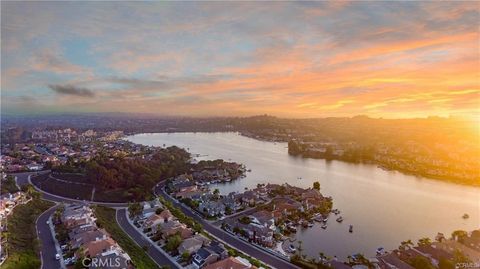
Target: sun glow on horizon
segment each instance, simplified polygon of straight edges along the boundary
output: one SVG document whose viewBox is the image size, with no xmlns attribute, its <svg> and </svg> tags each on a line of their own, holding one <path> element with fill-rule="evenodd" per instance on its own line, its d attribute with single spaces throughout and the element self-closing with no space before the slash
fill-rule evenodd
<svg viewBox="0 0 480 269">
<path fill-rule="evenodd" d="M 480 59 L 478 22 L 480 18 L 480 8 L 476 2 L 411 2 L 375 3 L 359 2 L 336 4 L 332 2 L 300 3 L 285 2 L 267 3 L 140 3 L 72 2 L 50 3 L 2 2 L 2 113 L 115 112 L 150 113 L 161 115 L 200 116 L 243 116 L 267 114 L 283 117 L 338 117 L 362 115 L 379 118 L 406 118 L 436 116 L 469 118 L 478 122 L 480 118 Z"/>
</svg>

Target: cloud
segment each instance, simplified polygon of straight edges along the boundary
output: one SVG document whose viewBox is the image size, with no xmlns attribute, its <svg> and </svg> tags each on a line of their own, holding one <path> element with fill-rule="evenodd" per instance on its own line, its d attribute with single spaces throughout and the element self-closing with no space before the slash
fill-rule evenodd
<svg viewBox="0 0 480 269">
<path fill-rule="evenodd" d="M 86 88 L 82 88 L 76 87 L 72 85 L 48 85 L 49 88 L 53 91 L 58 94 L 65 95 L 69 95 L 83 97 L 93 97 L 96 95 L 93 91 Z"/>
<path fill-rule="evenodd" d="M 478 4 L 473 2 L 394 2 L 338 2 L 212 3 L 166 3 L 138 2 L 114 4 L 107 2 L 87 2 L 37 3 L 2 2 L 2 96 L 29 96 L 42 99 L 41 103 L 62 110 L 151 112 L 156 113 L 182 113 L 186 115 L 215 115 L 227 113 L 238 115 L 269 113 L 281 116 L 346 116 L 357 114 L 387 117 L 401 117 L 423 113 L 430 108 L 432 113 L 446 115 L 450 112 L 478 113 L 480 107 L 468 98 L 478 101 L 478 63 L 480 59 L 477 22 L 480 18 Z"/>
</svg>

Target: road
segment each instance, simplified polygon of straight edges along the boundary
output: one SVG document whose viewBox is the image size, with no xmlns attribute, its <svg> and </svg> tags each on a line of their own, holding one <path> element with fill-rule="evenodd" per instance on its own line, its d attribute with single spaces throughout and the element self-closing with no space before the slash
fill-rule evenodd
<svg viewBox="0 0 480 269">
<path fill-rule="evenodd" d="M 38 192 L 39 191 L 42 195 L 42 199 L 48 200 L 53 202 L 76 203 L 82 203 L 102 205 L 104 206 L 116 208 L 127 207 L 129 203 L 118 203 L 98 202 L 94 202 L 90 201 L 73 199 L 52 194 L 46 192 L 40 189 L 36 186 L 32 184 Z M 14 175 L 17 177 L 17 184 L 20 186 L 26 185 L 31 183 L 29 177 L 29 176 L 37 174 L 38 173 L 32 172 L 27 172 L 25 173 L 19 173 Z"/>
<path fill-rule="evenodd" d="M 87 201 L 72 199 L 51 194 L 44 191 L 34 186 L 42 195 L 43 199 L 55 202 L 72 203 L 81 203 L 96 204 L 116 208 L 120 208 L 117 212 L 117 222 L 123 230 L 126 233 L 140 246 L 148 245 L 149 243 L 126 219 L 125 209 L 128 205 L 128 203 L 107 203 Z M 42 243 L 42 258 L 44 261 L 44 265 L 41 269 L 60 268 L 60 262 L 55 260 L 55 256 L 56 252 L 55 248 L 55 244 L 51 235 L 50 229 L 46 222 L 50 215 L 55 211 L 54 207 L 44 212 L 37 220 L 37 228 L 39 232 L 39 238 Z M 171 268 L 179 268 L 158 250 L 154 247 L 150 247 L 147 253 L 158 265 L 170 265 Z M 20 186 L 31 184 L 29 177 L 37 173 L 28 172 L 26 173 L 20 173 L 16 174 L 17 184 Z"/>
<path fill-rule="evenodd" d="M 231 246 L 267 264 L 275 268 L 280 269 L 299 269 L 296 265 L 291 264 L 291 263 L 266 252 L 244 241 L 243 241 L 232 235 L 227 233 L 201 217 L 195 214 L 190 210 L 184 207 L 179 203 L 174 200 L 163 191 L 163 185 L 161 184 L 155 188 L 155 194 L 163 196 L 166 199 L 172 202 L 176 206 L 180 208 L 187 216 L 191 217 L 203 225 L 203 228 L 209 233 L 222 240 Z"/>
<path fill-rule="evenodd" d="M 300 268 L 289 262 L 256 247 L 222 230 L 216 226 L 202 218 L 172 199 L 162 190 L 163 186 L 162 183 L 155 188 L 155 194 L 161 195 L 166 199 L 170 201 L 176 206 L 180 208 L 186 215 L 191 217 L 203 225 L 204 229 L 211 234 L 227 243 L 231 246 L 275 268 L 296 269 Z M 117 221 L 121 227 L 135 242 L 141 246 L 145 245 L 150 243 L 127 221 L 125 213 L 125 207 L 129 205 L 126 203 L 99 203 L 87 201 L 76 200 L 50 194 L 36 188 L 38 190 L 42 193 L 42 198 L 48 200 L 56 202 L 82 202 L 92 204 L 97 204 L 119 208 L 117 211 Z M 147 254 L 160 265 L 168 264 L 173 268 L 178 267 L 171 262 L 168 258 L 155 248 L 150 247 Z M 17 184 L 22 185 L 29 183 L 29 176 L 35 173 L 22 173 L 17 175 Z"/>
<path fill-rule="evenodd" d="M 53 207 L 49 209 L 40 215 L 37 220 L 36 226 L 38 237 L 41 242 L 41 249 L 42 269 L 61 268 L 60 261 L 55 259 L 55 256 L 57 253 L 54 240 L 49 226 L 47 223 L 47 221 L 54 212 L 57 206 L 53 206 Z"/>
<path fill-rule="evenodd" d="M 116 210 L 116 215 L 117 223 L 120 225 L 124 232 L 128 234 L 138 245 L 142 247 L 146 245 L 150 246 L 150 242 L 137 230 L 128 222 L 126 215 L 126 208 Z M 172 268 L 178 268 L 178 266 L 171 261 L 163 254 L 159 250 L 154 247 L 149 247 L 147 253 L 159 266 L 168 265 Z"/>
</svg>

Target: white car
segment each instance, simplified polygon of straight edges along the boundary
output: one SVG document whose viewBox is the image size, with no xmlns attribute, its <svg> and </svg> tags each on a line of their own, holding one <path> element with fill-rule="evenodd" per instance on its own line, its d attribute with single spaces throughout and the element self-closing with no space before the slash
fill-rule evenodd
<svg viewBox="0 0 480 269">
<path fill-rule="evenodd" d="M 57 253 L 55 256 L 56 261 L 57 260 L 60 260 L 60 254 Z"/>
<path fill-rule="evenodd" d="M 46 221 L 46 224 L 49 225 L 51 223 L 48 221 Z"/>
</svg>

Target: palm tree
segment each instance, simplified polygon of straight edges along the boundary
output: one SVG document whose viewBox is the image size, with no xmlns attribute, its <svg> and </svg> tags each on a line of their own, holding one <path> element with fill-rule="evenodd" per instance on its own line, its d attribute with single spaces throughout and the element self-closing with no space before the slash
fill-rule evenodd
<svg viewBox="0 0 480 269">
<path fill-rule="evenodd" d="M 418 241 L 418 246 L 427 246 L 431 245 L 431 241 L 430 238 L 426 237 L 422 238 L 421 237 Z"/>
</svg>

